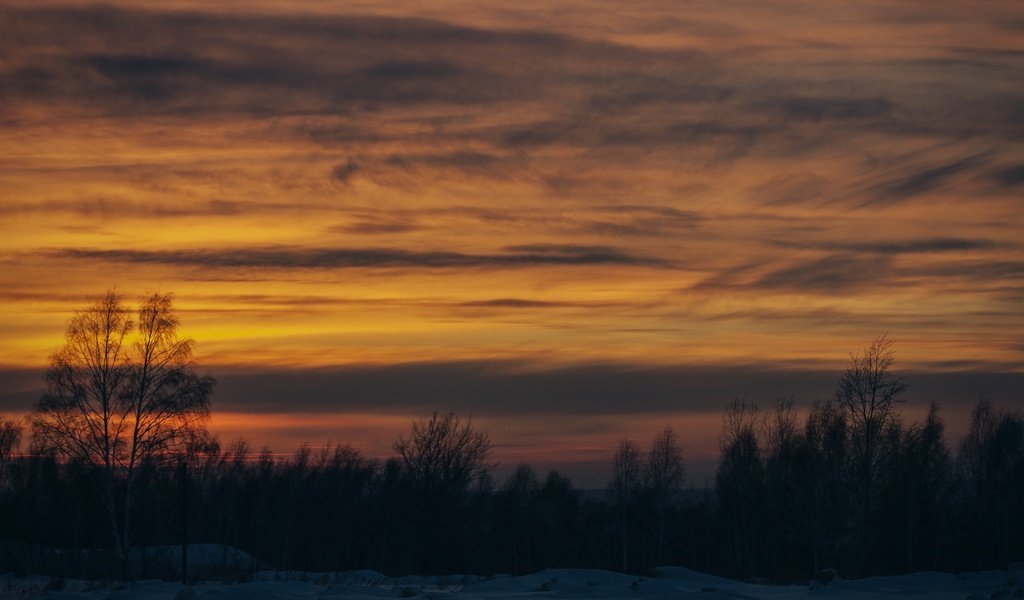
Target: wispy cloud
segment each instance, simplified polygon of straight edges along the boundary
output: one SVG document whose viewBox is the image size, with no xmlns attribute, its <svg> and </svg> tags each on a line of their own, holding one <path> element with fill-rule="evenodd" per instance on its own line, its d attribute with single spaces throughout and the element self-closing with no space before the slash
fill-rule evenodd
<svg viewBox="0 0 1024 600">
<path fill-rule="evenodd" d="M 833 252 L 867 253 L 888 255 L 934 253 L 956 253 L 1012 247 L 1013 245 L 989 239 L 977 239 L 950 237 L 892 240 L 838 241 L 834 240 L 821 241 L 799 240 L 779 240 L 772 243 L 777 246 L 786 248 L 815 249 Z"/>
<path fill-rule="evenodd" d="M 387 248 L 301 248 L 295 247 L 241 248 L 229 250 L 170 250 L 166 251 L 79 249 L 63 249 L 49 251 L 50 256 L 82 260 L 97 260 L 126 263 L 231 269 L 236 268 L 303 269 L 377 268 L 462 268 L 495 267 L 509 268 L 558 265 L 578 266 L 597 265 L 618 265 L 650 267 L 669 267 L 670 263 L 657 258 L 634 255 L 609 247 L 537 244 L 505 247 L 501 253 L 485 254 L 470 254 L 444 251 L 420 252 Z"/>
</svg>

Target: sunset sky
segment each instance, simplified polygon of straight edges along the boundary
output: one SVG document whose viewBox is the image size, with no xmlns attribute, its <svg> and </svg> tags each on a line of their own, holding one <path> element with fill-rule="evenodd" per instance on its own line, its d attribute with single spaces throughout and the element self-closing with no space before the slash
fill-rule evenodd
<svg viewBox="0 0 1024 600">
<path fill-rule="evenodd" d="M 184 334 L 195 339 L 198 365 L 217 378 L 212 427 L 225 443 L 238 436 L 289 453 L 301 443 L 349 442 L 370 456 L 388 456 L 393 438 L 433 410 L 456 410 L 490 433 L 498 462 L 562 467 L 584 485 L 600 483 L 617 440 L 628 435 L 644 444 L 667 423 L 678 429 L 695 479 L 713 472 L 721 410 L 737 396 L 766 405 L 785 395 L 802 407 L 829 396 L 849 354 L 887 332 L 908 385 L 907 421 L 939 401 L 955 442 L 978 395 L 1008 406 L 1024 406 L 1024 5 L 1016 1 L 550 1 L 393 1 L 117 2 L 104 5 L 6 1 L 0 13 L 0 414 L 23 416 L 42 392 L 41 374 L 71 315 L 110 288 L 132 301 L 146 291 L 174 292 Z"/>
</svg>

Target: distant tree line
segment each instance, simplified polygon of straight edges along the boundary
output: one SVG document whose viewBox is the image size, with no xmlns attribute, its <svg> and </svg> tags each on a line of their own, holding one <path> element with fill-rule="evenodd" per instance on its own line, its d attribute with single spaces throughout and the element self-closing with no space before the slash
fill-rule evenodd
<svg viewBox="0 0 1024 600">
<path fill-rule="evenodd" d="M 876 478 L 867 497 L 854 430 L 837 402 L 820 402 L 801 423 L 790 401 L 781 401 L 765 412 L 739 401 L 730 409 L 723 428 L 721 461 L 712 488 L 685 487 L 675 433 L 667 428 L 644 453 L 633 442 L 623 441 L 616 454 L 607 491 L 581 491 L 556 470 L 543 475 L 523 464 L 498 485 L 486 470 L 486 437 L 454 415 L 436 415 L 417 424 L 422 430 L 466 432 L 479 453 L 456 457 L 460 465 L 426 458 L 427 448 L 409 449 L 410 440 L 395 443 L 400 455 L 384 461 L 370 460 L 348 445 L 301 449 L 288 460 L 275 459 L 267 450 L 253 452 L 243 440 L 224 446 L 212 438 L 195 439 L 186 452 L 190 541 L 226 544 L 246 551 L 273 568 L 314 571 L 371 568 L 388 574 L 525 573 L 548 567 L 589 567 L 643 573 L 658 565 L 679 565 L 721 575 L 778 582 L 805 581 L 829 566 L 848 576 L 931 570 L 955 571 L 1001 568 L 1024 557 L 1024 419 L 1019 413 L 998 409 L 982 399 L 974 408 L 970 430 L 954 458 L 946 448 L 940 412 L 934 406 L 923 422 L 904 425 L 894 419 L 880 437 Z M 0 570 L 94 577 L 120 576 L 103 497 L 95 492 L 96 465 L 45 454 L 11 456 L 0 450 Z M 143 547 L 180 543 L 181 471 L 169 463 L 143 463 L 136 476 L 132 546 Z M 78 551 L 109 548 L 111 562 L 96 561 Z M 7 448 L 19 429 L 7 421 L 0 429 Z"/>
<path fill-rule="evenodd" d="M 727 576 L 775 582 L 805 581 L 828 567 L 847 577 L 927 570 L 955 571 L 1002 568 L 1024 556 L 1024 415 L 977 401 L 966 438 L 951 453 L 938 407 L 932 406 L 923 422 L 904 423 L 898 410 L 905 384 L 893 371 L 892 343 L 882 337 L 851 358 L 830 399 L 817 403 L 802 417 L 790 399 L 779 399 L 766 410 L 739 399 L 729 407 L 722 421 L 720 462 L 713 484 L 699 489 L 686 483 L 682 442 L 668 426 L 645 448 L 621 439 L 609 465 L 609 484 L 605 490 L 579 490 L 557 470 L 542 474 L 522 464 L 500 483 L 493 480 L 490 439 L 467 419 L 439 412 L 413 423 L 410 431 L 393 442 L 394 457 L 374 461 L 348 445 L 301 449 L 286 460 L 237 440 L 225 446 L 202 427 L 213 380 L 194 374 L 190 340 L 179 340 L 169 296 L 144 297 L 134 323 L 116 296 L 109 295 L 71 321 L 66 347 L 54 355 L 47 376 L 48 391 L 33 412 L 29 454 L 16 453 L 24 432 L 19 425 L 0 418 L 0 572 L 35 572 L 92 578 L 146 576 L 145 565 L 129 565 L 130 549 L 180 544 L 186 515 L 189 541 L 222 544 L 249 552 L 269 568 L 312 571 L 372 569 L 388 574 L 526 573 L 549 567 L 587 567 L 642 573 L 661 565 L 678 565 Z"/>
</svg>

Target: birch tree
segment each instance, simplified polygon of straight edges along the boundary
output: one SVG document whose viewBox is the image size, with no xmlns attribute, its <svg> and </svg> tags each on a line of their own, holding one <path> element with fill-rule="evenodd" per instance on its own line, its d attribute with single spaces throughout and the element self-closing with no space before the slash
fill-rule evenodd
<svg viewBox="0 0 1024 600">
<path fill-rule="evenodd" d="M 887 429 L 897 421 L 896 404 L 903 401 L 901 396 L 906 388 L 905 382 L 891 371 L 896 358 L 891 342 L 883 334 L 858 354 L 851 354 L 849 365 L 838 381 L 835 394 L 837 405 L 844 414 L 850 427 L 851 440 L 855 458 L 855 481 L 859 492 L 860 512 L 860 543 L 862 566 L 866 569 L 870 554 L 873 505 L 876 495 L 882 437 Z"/>
<path fill-rule="evenodd" d="M 110 292 L 73 317 L 67 327 L 64 345 L 52 355 L 45 377 L 47 392 L 36 404 L 31 420 L 36 446 L 68 460 L 92 465 L 93 481 L 108 515 L 115 550 L 124 576 L 130 577 L 129 552 L 138 470 L 144 464 L 170 460 L 184 450 L 188 441 L 204 430 L 209 414 L 209 399 L 214 382 L 211 377 L 197 375 L 192 357 L 194 341 L 178 336 L 179 321 L 174 313 L 171 294 L 153 293 L 141 299 L 136 322 L 117 294 Z"/>
</svg>

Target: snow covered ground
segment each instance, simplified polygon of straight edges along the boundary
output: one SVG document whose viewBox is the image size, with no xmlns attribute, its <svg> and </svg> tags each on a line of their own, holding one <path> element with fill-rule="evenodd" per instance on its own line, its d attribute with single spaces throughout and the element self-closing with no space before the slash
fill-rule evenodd
<svg viewBox="0 0 1024 600">
<path fill-rule="evenodd" d="M 1024 598 L 1024 567 L 1005 571 L 959 574 L 925 573 L 847 581 L 838 579 L 823 586 L 772 586 L 741 583 L 680 568 L 660 568 L 658 577 L 639 577 L 597 570 L 552 569 L 525 576 L 388 577 L 372 571 L 333 573 L 258 571 L 239 583 L 203 583 L 192 586 L 160 581 L 139 581 L 128 584 L 110 584 L 73 580 L 52 580 L 48 578 L 0 576 L 0 598 L 12 598 L 184 600 L 188 599 L 235 600 L 315 599 L 378 600 L 384 598 L 421 598 L 425 600 L 507 600 L 522 598 L 549 599 L 660 599 L 696 597 L 703 599 L 761 599 L 784 600 L 811 596 L 826 599 L 920 598 L 970 600 Z"/>
</svg>

